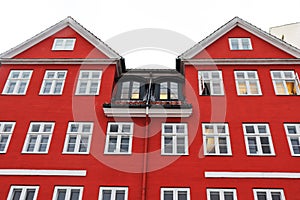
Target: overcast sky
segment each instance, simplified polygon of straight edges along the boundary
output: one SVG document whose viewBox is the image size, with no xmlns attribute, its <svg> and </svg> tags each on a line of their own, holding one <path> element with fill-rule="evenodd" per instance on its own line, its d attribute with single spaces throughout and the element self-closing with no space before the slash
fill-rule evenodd
<svg viewBox="0 0 300 200">
<path fill-rule="evenodd" d="M 147 28 L 164 29 L 172 31 L 182 35 L 194 42 L 198 42 L 234 17 L 238 16 L 260 28 L 268 32 L 270 27 L 280 25 L 296 22 L 300 22 L 300 0 L 251 0 L 247 1 L 239 0 L 188 0 L 184 1 L 174 0 L 148 0 L 150 1 L 138 0 L 31 0 L 2 0 L 0 14 L 1 24 L 0 51 L 1 53 L 19 44 L 58 22 L 70 15 L 86 28 L 104 41 L 111 42 L 114 49 L 112 38 L 122 33 L 139 29 Z M 142 55 L 142 51 L 133 53 L 120 52 L 125 57 L 127 65 L 135 58 L 140 58 L 139 65 L 155 64 L 162 65 L 168 65 L 169 61 L 173 65 L 176 57 L 174 53 L 158 52 L 157 50 L 149 49 Z M 115 50 L 119 50 L 117 46 Z"/>
</svg>

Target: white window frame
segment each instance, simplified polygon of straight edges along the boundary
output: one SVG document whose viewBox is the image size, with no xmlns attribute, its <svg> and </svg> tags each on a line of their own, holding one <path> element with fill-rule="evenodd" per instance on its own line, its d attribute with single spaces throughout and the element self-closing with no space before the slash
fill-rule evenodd
<svg viewBox="0 0 300 200">
<path fill-rule="evenodd" d="M 75 42 L 76 42 L 76 38 L 55 38 L 53 43 L 52 50 L 54 51 L 58 51 L 65 50 L 70 51 L 74 50 Z M 68 47 L 67 44 L 67 42 L 72 42 L 72 45 Z M 61 42 L 61 45 L 59 46 L 57 46 L 57 42 L 58 43 Z"/>
<path fill-rule="evenodd" d="M 52 135 L 54 129 L 55 123 L 53 122 L 31 122 L 29 127 L 25 141 L 23 147 L 22 153 L 24 153 L 31 154 L 29 153 L 38 154 L 47 154 L 50 146 Z M 46 151 L 40 151 L 39 148 L 40 148 L 42 144 L 42 140 L 44 136 L 48 137 L 46 149 Z M 36 136 L 36 140 L 34 144 L 34 148 L 33 151 L 28 151 L 28 148 L 30 144 L 30 140 L 32 136 Z M 32 130 L 34 125 L 38 125 L 40 126 L 38 131 L 37 132 Z M 50 131 L 45 131 L 44 133 L 43 129 L 46 127 L 44 126 L 51 126 L 51 127 Z"/>
<path fill-rule="evenodd" d="M 133 123 L 123 122 L 109 122 L 107 128 L 106 141 L 105 145 L 105 149 L 104 153 L 107 154 L 131 154 L 132 150 L 133 131 Z M 129 138 L 128 151 L 129 152 L 124 151 L 126 152 L 121 151 L 121 143 L 123 136 L 127 137 Z M 114 152 L 110 152 L 108 151 L 109 149 L 110 141 L 111 137 L 117 137 L 116 148 Z M 125 124 L 125 126 L 130 126 L 130 131 L 128 132 L 122 132 L 122 128 Z M 112 132 L 111 129 L 111 125 L 117 125 L 118 127 L 118 131 L 116 132 Z"/>
<path fill-rule="evenodd" d="M 16 122 L 0 122 L 0 144 L 4 145 L 4 149 L 1 151 L 0 149 L 0 154 L 2 153 L 6 153 L 13 133 Z M 7 125 L 12 127 L 11 128 L 10 131 L 6 131 L 5 128 Z M 4 138 L 2 137 L 7 137 L 7 139 L 5 143 L 6 144 L 1 144 L 3 143 L 2 139 Z"/>
<path fill-rule="evenodd" d="M 178 200 L 178 192 L 186 192 L 187 194 L 187 200 L 188 200 L 192 199 L 190 197 L 190 188 L 161 188 L 161 198 L 159 199 L 164 200 L 164 192 L 167 191 L 172 191 L 173 193 L 173 200 Z"/>
<path fill-rule="evenodd" d="M 211 200 L 210 195 L 211 192 L 218 192 L 219 194 L 220 200 L 225 200 L 225 192 L 232 192 L 233 194 L 233 200 L 237 200 L 237 196 L 236 189 L 222 189 L 208 188 L 207 191 L 207 200 Z"/>
<path fill-rule="evenodd" d="M 161 147 L 161 155 L 186 155 L 190 154 L 188 152 L 188 128 L 186 123 L 162 123 L 162 128 Z M 172 153 L 169 153 L 165 152 L 165 141 L 166 137 L 171 137 L 172 139 Z M 177 149 L 177 144 L 178 138 L 182 138 L 183 136 L 184 140 L 184 153 L 177 153 L 178 147 Z M 184 133 L 176 133 L 176 126 L 183 126 L 184 128 Z M 164 126 L 172 126 L 172 128 L 173 132 L 171 133 L 167 133 L 166 134 Z"/>
<path fill-rule="evenodd" d="M 292 156 L 300 156 L 300 153 L 294 153 L 293 146 L 292 141 L 291 143 L 291 139 L 295 139 L 297 140 L 299 144 L 299 149 L 300 147 L 300 123 L 284 123 L 284 128 L 286 133 L 287 139 L 289 145 L 290 151 Z M 292 134 L 293 133 L 289 133 L 288 128 L 289 126 L 293 126 L 295 127 L 296 133 Z"/>
<path fill-rule="evenodd" d="M 251 39 L 249 38 L 229 38 L 229 42 L 230 50 L 250 50 L 254 49 L 252 47 Z M 237 40 L 238 44 L 238 48 L 236 49 L 233 47 L 232 42 L 235 40 Z M 249 48 L 244 48 L 243 44 L 243 40 L 247 40 L 248 44 L 249 44 Z"/>
<path fill-rule="evenodd" d="M 39 95 L 61 95 L 63 92 L 65 81 L 67 74 L 67 70 L 46 70 L 43 81 L 40 91 Z M 46 84 L 47 83 L 51 83 L 50 90 L 48 93 L 45 93 L 44 91 Z M 58 83 L 61 83 L 61 87 L 59 92 L 55 93 L 56 87 Z M 53 78 L 49 78 L 47 77 L 49 73 L 54 73 L 54 77 Z M 64 74 L 63 78 L 59 78 L 58 75 L 60 73 L 64 73 Z"/>
<path fill-rule="evenodd" d="M 103 196 L 102 195 L 104 190 L 110 190 L 111 192 L 111 199 L 109 200 L 115 200 L 116 198 L 116 192 L 119 190 L 121 190 L 125 192 L 125 196 L 124 200 L 128 200 L 128 187 L 100 187 L 99 191 L 99 195 L 98 200 L 103 200 Z"/>
<path fill-rule="evenodd" d="M 58 191 L 61 190 L 66 190 L 66 193 L 65 200 L 70 200 L 71 196 L 71 191 L 74 190 L 79 190 L 79 200 L 82 200 L 83 191 L 83 187 L 71 186 L 55 186 L 52 200 L 57 200 L 58 196 Z"/>
<path fill-rule="evenodd" d="M 260 83 L 257 71 L 234 71 L 236 86 L 237 94 L 240 96 L 245 96 L 254 95 L 252 96 L 262 95 L 261 86 L 260 88 Z M 240 93 L 239 88 L 239 81 L 241 81 L 245 82 L 246 86 L 246 94 L 244 94 Z M 250 83 L 253 82 L 255 82 L 258 92 L 257 94 L 252 94 L 251 91 L 251 87 Z M 243 73 L 244 74 L 244 78 L 238 78 L 237 74 L 239 73 Z M 255 74 L 255 78 L 249 78 L 249 73 L 253 73 Z"/>
<path fill-rule="evenodd" d="M 5 85 L 4 90 L 3 88 L 2 94 L 13 95 L 25 95 L 31 79 L 32 74 L 32 70 L 11 70 Z M 8 91 L 9 87 L 12 82 L 16 84 L 15 85 L 13 88 L 13 91 L 11 92 Z M 24 83 L 26 84 L 23 92 L 19 92 L 20 87 L 22 83 Z M 26 73 L 28 73 L 28 77 L 23 78 L 22 76 Z M 14 73 L 19 73 L 18 76 L 19 77 L 13 77 Z"/>
<path fill-rule="evenodd" d="M 272 79 L 274 90 L 276 95 L 300 95 L 300 82 L 298 74 L 295 71 L 291 70 L 274 70 L 270 71 Z M 289 94 L 287 87 L 287 82 L 294 82 L 294 83 L 296 90 L 296 94 Z M 278 90 L 277 92 L 276 82 L 279 82 L 283 84 L 284 90 L 284 94 L 280 94 Z M 287 77 L 285 77 L 285 73 L 292 73 L 292 77 L 291 78 Z M 281 78 L 276 78 L 274 75 L 274 73 L 280 73 Z"/>
<path fill-rule="evenodd" d="M 206 87 L 205 84 L 209 84 L 210 92 L 210 94 L 206 96 L 223 95 L 224 95 L 224 87 L 222 75 L 222 71 L 220 70 L 208 71 L 204 71 L 200 70 L 202 71 L 198 71 L 198 79 L 199 91 L 199 95 L 204 95 L 203 93 Z M 220 92 L 221 93 L 217 94 L 214 88 L 214 83 L 218 83 L 220 86 Z M 218 74 L 219 78 L 216 78 L 211 75 L 214 73 Z M 207 76 L 209 77 L 205 77 L 205 74 L 209 75 Z"/>
<path fill-rule="evenodd" d="M 93 129 L 94 123 L 92 122 L 69 122 L 67 130 L 66 137 L 64 145 L 63 154 L 89 154 L 91 144 Z M 81 138 L 84 137 L 88 137 L 88 141 L 86 145 L 87 145 L 86 147 L 87 151 L 81 152 L 80 151 L 80 146 Z M 76 140 L 74 144 L 74 151 L 68 151 L 68 148 L 70 136 L 75 137 L 76 137 Z M 89 125 L 90 127 L 90 131 L 88 132 L 83 132 L 83 126 L 86 126 L 84 125 Z M 78 131 L 74 132 L 72 131 L 72 127 L 73 125 L 78 126 Z"/>
<path fill-rule="evenodd" d="M 255 124 L 251 123 L 243 123 L 243 129 L 245 141 L 246 148 L 247 152 L 247 155 L 252 156 L 274 156 L 275 154 L 270 130 L 269 125 L 270 124 L 264 123 Z M 261 137 L 268 138 L 270 153 L 263 153 L 261 139 L 260 139 Z M 255 138 L 257 150 L 257 152 L 256 154 L 250 153 L 250 148 L 248 142 L 248 138 Z M 246 133 L 246 126 L 253 126 L 254 128 L 254 132 L 256 133 Z M 259 133 L 258 128 L 258 126 L 265 126 L 266 128 L 266 132 L 268 133 Z"/>
<path fill-rule="evenodd" d="M 204 155 L 209 155 L 224 156 L 228 156 L 232 155 L 231 148 L 230 136 L 228 124 L 226 123 L 203 123 L 202 126 L 203 139 L 204 151 Z M 214 145 L 215 153 L 211 153 L 207 151 L 207 141 L 205 141 L 209 138 L 214 138 Z M 226 138 L 226 141 L 227 153 L 221 153 L 220 150 L 220 146 L 219 139 L 220 137 L 225 138 Z M 213 126 L 213 133 L 205 133 L 205 127 L 208 126 Z M 218 126 L 224 126 L 225 128 L 225 133 L 219 133 L 218 130 Z"/>
<path fill-rule="evenodd" d="M 14 191 L 15 190 L 21 190 L 21 194 L 19 200 L 26 200 L 26 198 L 27 190 L 31 190 L 33 189 L 35 190 L 35 194 L 34 195 L 33 200 L 36 200 L 38 195 L 39 187 L 40 186 L 20 186 L 12 185 L 10 188 L 9 194 L 8 195 L 7 200 L 11 200 L 13 199 Z"/>
<path fill-rule="evenodd" d="M 101 82 L 102 74 L 102 70 L 80 70 L 80 71 L 77 83 L 76 91 L 75 95 L 99 95 L 99 93 Z M 92 83 L 97 83 L 97 89 L 96 93 L 91 93 L 90 91 Z M 85 92 L 83 93 L 81 93 L 81 85 L 82 83 L 86 83 Z M 100 74 L 99 77 L 95 78 L 93 78 L 93 74 L 95 73 L 99 73 Z M 88 77 L 83 77 L 84 72 L 85 73 L 88 73 Z"/>
<path fill-rule="evenodd" d="M 260 192 L 265 192 L 267 196 L 267 200 L 272 200 L 272 195 L 271 197 L 272 192 L 279 192 L 281 195 L 281 200 L 285 200 L 285 197 L 283 189 L 253 189 L 254 196 L 254 200 L 258 200 L 257 193 Z"/>
</svg>

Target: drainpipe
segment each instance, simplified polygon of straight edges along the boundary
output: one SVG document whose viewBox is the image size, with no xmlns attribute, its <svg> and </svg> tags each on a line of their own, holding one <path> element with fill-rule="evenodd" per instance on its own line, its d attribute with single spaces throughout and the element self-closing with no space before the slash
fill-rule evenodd
<svg viewBox="0 0 300 200">
<path fill-rule="evenodd" d="M 150 104 L 151 96 L 151 90 L 152 78 L 152 74 L 150 71 L 150 78 L 149 85 L 148 96 L 146 104 L 146 112 L 145 125 L 146 129 L 145 130 L 144 147 L 144 151 L 143 166 L 142 186 L 142 200 L 146 200 L 146 198 L 147 192 L 146 194 L 147 188 L 147 173 L 148 167 L 147 169 L 148 161 L 148 153 L 147 155 L 148 149 L 148 144 L 149 126 L 149 117 L 148 113 Z"/>
</svg>

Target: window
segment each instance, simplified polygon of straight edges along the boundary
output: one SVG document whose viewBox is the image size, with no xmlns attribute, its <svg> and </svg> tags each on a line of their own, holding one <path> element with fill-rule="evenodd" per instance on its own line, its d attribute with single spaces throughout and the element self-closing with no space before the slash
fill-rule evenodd
<svg viewBox="0 0 300 200">
<path fill-rule="evenodd" d="M 108 123 L 106 139 L 105 152 L 105 153 L 110 154 L 129 154 L 131 153 L 132 145 L 133 127 L 133 123 Z"/>
<path fill-rule="evenodd" d="M 247 154 L 250 155 L 275 155 L 273 147 L 272 141 L 268 124 L 243 124 L 245 139 L 247 150 Z"/>
<path fill-rule="evenodd" d="M 235 71 L 234 74 L 235 74 L 236 86 L 238 95 L 262 95 L 259 81 L 258 76 L 256 71 Z"/>
<path fill-rule="evenodd" d="M 93 123 L 77 122 L 69 122 L 63 153 L 71 153 L 84 154 L 88 154 L 89 152 L 91 139 L 93 128 Z"/>
<path fill-rule="evenodd" d="M 121 86 L 121 90 L 120 99 L 126 99 L 137 100 L 141 98 L 140 95 L 140 82 L 132 81 L 124 81 L 126 82 L 122 82 Z"/>
<path fill-rule="evenodd" d="M 284 193 L 282 189 L 254 189 L 254 194 L 255 200 L 285 200 L 285 198 Z"/>
<path fill-rule="evenodd" d="M 178 83 L 174 82 L 164 82 L 160 83 L 160 92 L 159 99 L 162 100 L 178 100 L 178 95 L 179 97 L 178 89 L 179 91 L 178 86 L 179 86 Z"/>
<path fill-rule="evenodd" d="M 162 125 L 162 143 L 161 141 L 162 147 L 162 155 L 188 155 L 188 139 L 187 128 L 187 124 L 175 123 L 165 123 L 163 124 Z"/>
<path fill-rule="evenodd" d="M 202 127 L 203 134 L 204 154 L 207 155 L 231 155 L 231 150 L 229 134 L 228 124 L 203 124 Z"/>
<path fill-rule="evenodd" d="M 15 122 L 0 122 L 0 153 L 6 153 L 11 137 L 12 134 L 15 126 Z"/>
<path fill-rule="evenodd" d="M 83 187 L 66 187 L 56 186 L 54 192 L 54 194 L 52 200 L 81 200 L 82 198 Z"/>
<path fill-rule="evenodd" d="M 190 200 L 190 189 L 188 188 L 161 188 L 161 200 Z"/>
<path fill-rule="evenodd" d="M 100 187 L 99 198 L 99 200 L 128 200 L 128 188 L 126 187 Z"/>
<path fill-rule="evenodd" d="M 26 94 L 26 91 L 29 84 L 32 73 L 32 70 L 11 70 L 11 71 L 7 80 L 3 91 L 2 94 L 25 95 L 23 94 Z"/>
<path fill-rule="evenodd" d="M 97 95 L 99 94 L 100 84 L 102 73 L 102 71 L 100 70 L 81 70 L 80 72 L 78 81 L 76 89 L 76 95 Z"/>
<path fill-rule="evenodd" d="M 252 47 L 250 38 L 229 38 L 230 50 L 252 50 Z"/>
<path fill-rule="evenodd" d="M 63 90 L 65 80 L 67 72 L 68 71 L 57 71 L 47 70 L 45 73 L 45 74 L 42 86 L 40 92 L 41 95 L 61 95 Z"/>
<path fill-rule="evenodd" d="M 54 41 L 52 48 L 52 50 L 73 50 L 74 48 L 76 39 L 74 38 L 56 38 Z"/>
<path fill-rule="evenodd" d="M 50 142 L 54 127 L 54 123 L 47 122 L 49 123 L 32 122 L 30 125 L 26 138 L 23 148 L 22 154 L 23 153 L 47 153 L 48 151 Z"/>
<path fill-rule="evenodd" d="M 294 156 L 300 156 L 300 124 L 284 124 L 285 131 L 287 135 L 287 139 L 289 144 L 291 154 Z"/>
<path fill-rule="evenodd" d="M 223 83 L 222 76 L 222 72 L 220 71 L 198 71 L 199 90 L 199 94 L 202 95 L 210 96 L 211 95 L 224 95 Z"/>
<path fill-rule="evenodd" d="M 36 200 L 37 198 L 39 186 L 11 186 L 8 196 L 7 200 Z"/>
<path fill-rule="evenodd" d="M 299 87 L 300 84 L 298 74 L 293 71 L 271 71 L 272 80 L 273 82 L 274 88 L 276 95 L 298 95 L 300 94 Z"/>
<path fill-rule="evenodd" d="M 237 200 L 236 191 L 236 189 L 207 189 L 207 200 Z"/>
</svg>

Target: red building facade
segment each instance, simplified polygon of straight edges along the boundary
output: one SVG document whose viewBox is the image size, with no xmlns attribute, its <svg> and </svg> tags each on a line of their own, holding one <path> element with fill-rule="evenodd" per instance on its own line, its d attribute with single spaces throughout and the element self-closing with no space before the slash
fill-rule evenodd
<svg viewBox="0 0 300 200">
<path fill-rule="evenodd" d="M 206 199 L 210 200 L 253 199 L 257 200 L 298 199 L 299 184 L 300 126 L 297 104 L 300 92 L 298 75 L 300 64 L 300 51 L 243 20 L 236 17 L 177 58 L 176 70 L 133 69 L 126 70 L 124 59 L 117 53 L 75 21 L 69 17 L 14 48 L 1 55 L 0 106 L 0 156 L 2 160 L 0 167 L 1 184 L 0 199 L 15 200 L 42 200 L 46 199 L 59 200 L 127 200 L 138 199 L 183 200 Z"/>
</svg>

